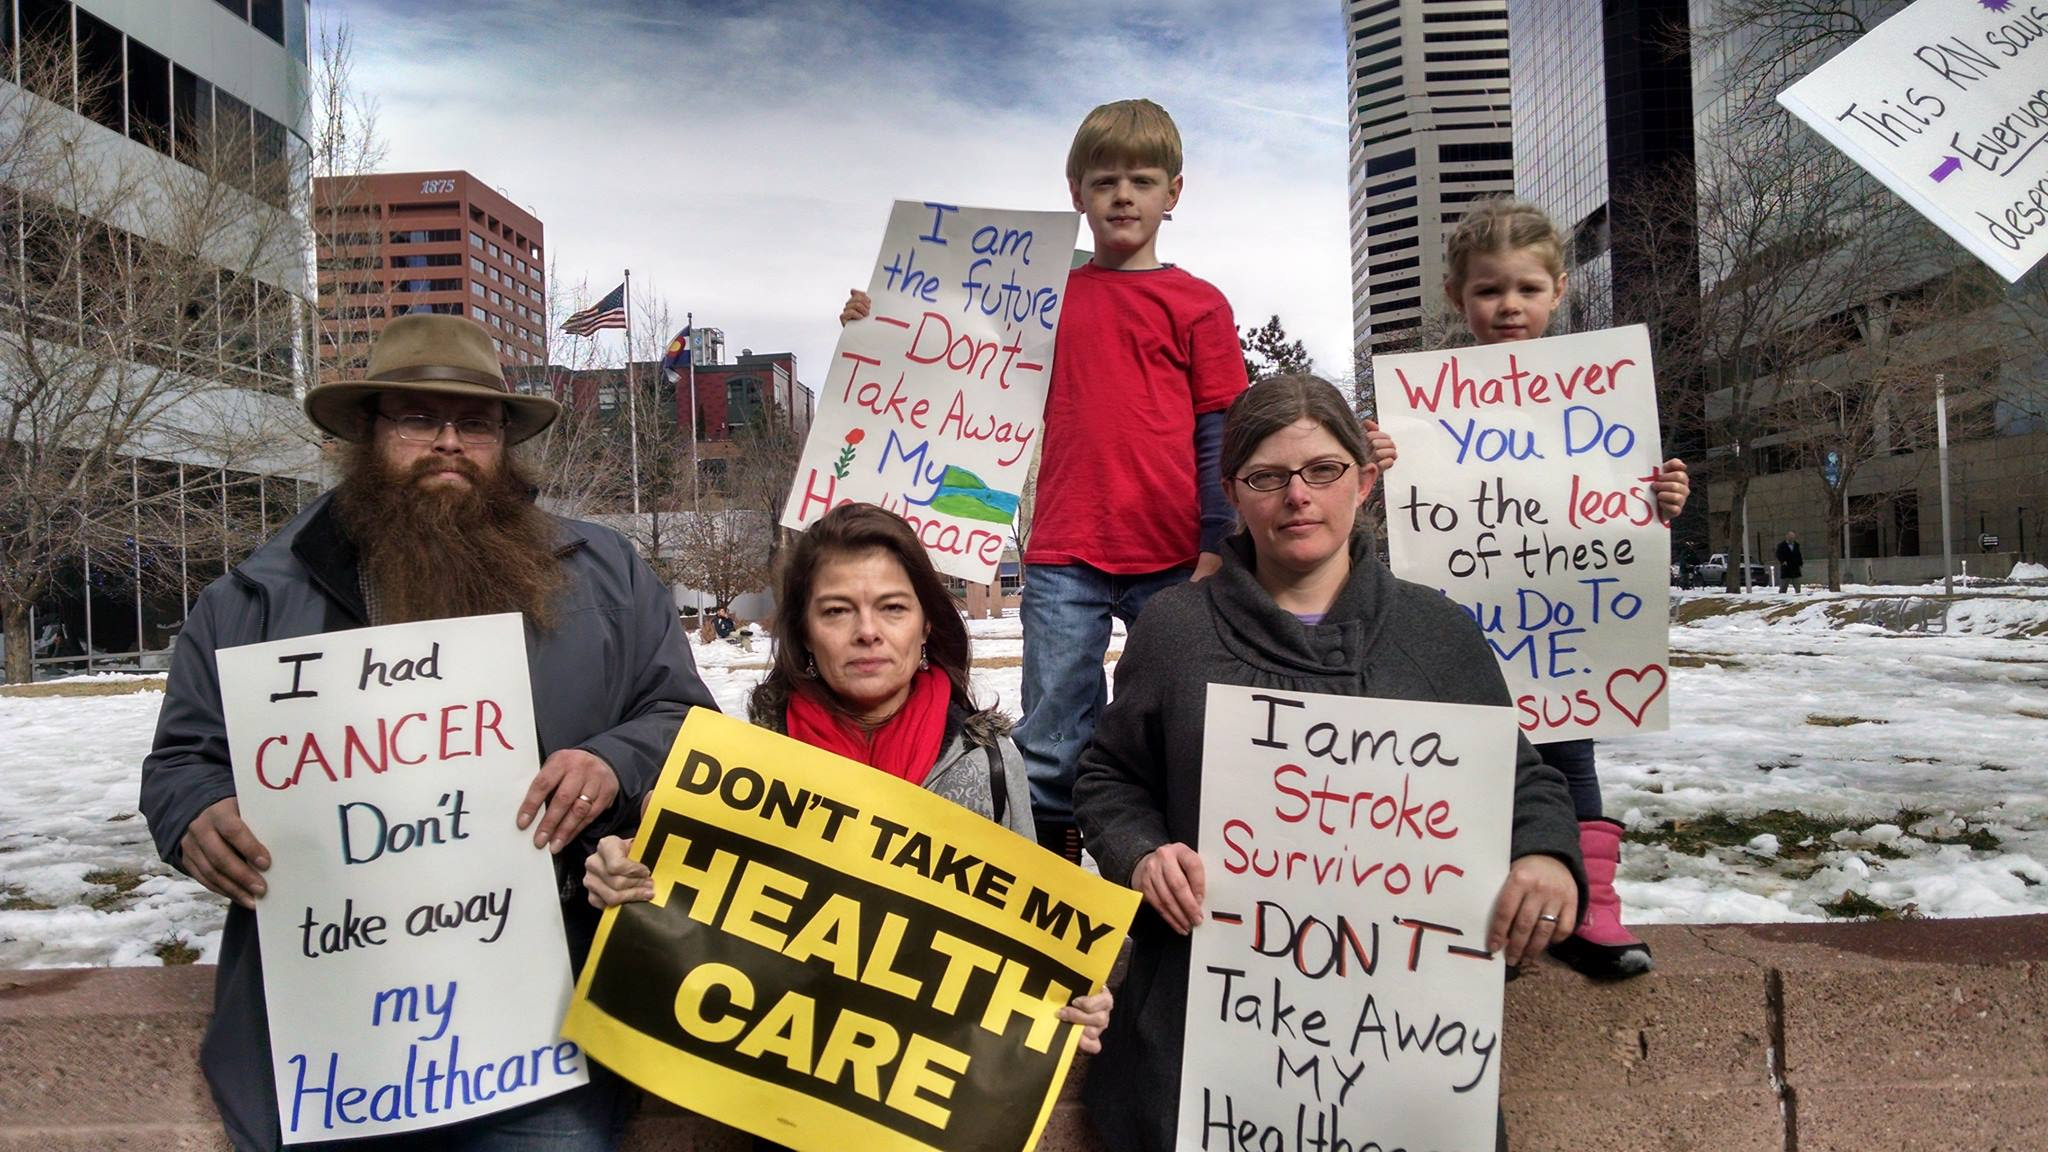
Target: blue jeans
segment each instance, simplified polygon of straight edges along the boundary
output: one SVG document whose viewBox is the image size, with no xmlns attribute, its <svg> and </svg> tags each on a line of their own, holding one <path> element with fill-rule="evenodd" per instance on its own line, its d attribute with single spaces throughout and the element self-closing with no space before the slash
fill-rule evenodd
<svg viewBox="0 0 2048 1152">
<path fill-rule="evenodd" d="M 1594 740 L 1582 739 L 1535 745 L 1543 762 L 1560 770 L 1564 775 L 1573 803 L 1577 818 L 1581 822 L 1599 819 L 1603 811 L 1601 794 L 1595 768 Z"/>
<path fill-rule="evenodd" d="M 311 1149 L 356 1152 L 616 1152 L 622 1141 L 625 1126 L 638 1093 L 608 1069 L 589 1062 L 590 1083 L 514 1109 L 450 1125 L 391 1136 L 329 1142 L 305 1146 Z"/>
<path fill-rule="evenodd" d="M 1159 590 L 1187 582 L 1191 568 L 1121 576 L 1078 564 L 1026 566 L 1020 613 L 1023 627 L 1022 700 L 1024 719 L 1012 735 L 1026 762 L 1035 819 L 1041 822 L 1072 823 L 1072 789 L 1078 760 L 1107 698 L 1107 679 L 1103 667 L 1112 633 L 1112 617 L 1133 625 L 1146 602 Z"/>
</svg>

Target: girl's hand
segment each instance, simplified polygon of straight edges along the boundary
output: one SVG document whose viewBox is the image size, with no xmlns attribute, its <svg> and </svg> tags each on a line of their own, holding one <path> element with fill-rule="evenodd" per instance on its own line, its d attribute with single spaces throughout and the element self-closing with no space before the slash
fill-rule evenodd
<svg viewBox="0 0 2048 1152">
<path fill-rule="evenodd" d="M 1108 1023 L 1114 999 L 1108 989 L 1097 993 L 1076 997 L 1058 1013 L 1062 1021 L 1083 1025 L 1083 1029 L 1077 1045 L 1081 1051 L 1092 1055 L 1101 1052 L 1100 1038 Z"/>
<path fill-rule="evenodd" d="M 848 300 L 839 316 L 839 320 L 842 326 L 870 315 L 872 306 L 872 298 L 863 291 L 855 289 L 850 292 Z"/>
<path fill-rule="evenodd" d="M 1176 932 L 1185 935 L 1202 921 L 1202 905 L 1205 895 L 1205 882 L 1202 862 L 1196 851 L 1177 842 L 1164 845 L 1143 857 L 1134 869 L 1132 885 L 1142 894 L 1145 900 Z"/>
<path fill-rule="evenodd" d="M 650 870 L 643 864 L 631 859 L 631 842 L 617 835 L 601 838 L 596 851 L 586 858 L 584 883 L 588 900 L 594 907 L 605 908 L 629 902 L 653 900 L 654 889 Z"/>
<path fill-rule="evenodd" d="M 1507 879 L 1498 895 L 1486 943 L 1490 951 L 1505 951 L 1505 961 L 1514 967 L 1575 931 L 1579 889 L 1569 869 L 1560 859 L 1549 855 L 1533 854 L 1514 859 Z"/>
<path fill-rule="evenodd" d="M 1668 524 L 1679 516 L 1684 507 L 1690 492 L 1689 476 L 1685 462 L 1675 457 L 1664 462 L 1659 477 L 1652 485 L 1662 522 Z"/>
<path fill-rule="evenodd" d="M 1394 441 L 1390 434 L 1383 431 L 1375 420 L 1367 419 L 1362 422 L 1369 453 L 1369 464 L 1376 467 L 1382 476 L 1394 465 L 1398 455 Z"/>
</svg>

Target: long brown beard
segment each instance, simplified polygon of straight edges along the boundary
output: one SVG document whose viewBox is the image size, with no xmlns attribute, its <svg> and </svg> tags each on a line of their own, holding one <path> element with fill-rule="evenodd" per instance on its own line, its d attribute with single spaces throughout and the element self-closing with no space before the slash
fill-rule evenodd
<svg viewBox="0 0 2048 1152">
<path fill-rule="evenodd" d="M 343 479 L 334 499 L 341 526 L 359 550 L 366 580 L 376 592 L 383 624 L 518 611 L 541 630 L 552 625 L 555 596 L 565 583 L 553 520 L 530 501 L 530 479 L 508 453 L 490 475 L 468 458 L 423 458 L 406 467 L 384 465 L 370 443 L 352 443 L 345 446 Z M 427 473 L 452 467 L 470 478 L 470 487 L 423 489 L 417 481 Z"/>
</svg>

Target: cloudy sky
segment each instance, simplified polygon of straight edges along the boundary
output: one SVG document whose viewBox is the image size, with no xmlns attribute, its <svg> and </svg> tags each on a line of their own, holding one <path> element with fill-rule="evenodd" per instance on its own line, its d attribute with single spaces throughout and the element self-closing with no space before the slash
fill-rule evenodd
<svg viewBox="0 0 2048 1152">
<path fill-rule="evenodd" d="M 349 25 L 356 41 L 356 88 L 375 101 L 386 170 L 469 169 L 543 220 L 549 263 L 560 282 L 606 292 L 625 267 L 675 315 L 725 330 L 729 350 L 795 351 L 804 383 L 822 386 L 846 289 L 868 282 L 891 201 L 900 198 L 1019 209 L 1065 209 L 1064 158 L 1075 126 L 1094 104 L 1137 95 L 1156 99 L 1176 117 L 1186 143 L 1186 193 L 1161 235 L 1160 255 L 1221 287 L 1246 328 L 1276 313 L 1328 374 L 1346 375 L 1350 359 L 1343 22 L 1338 0 L 1246 4 L 1233 0 L 1155 0 L 1126 15 L 1084 0 L 918 3 L 871 0 L 579 0 L 317 0 L 315 20 Z"/>
</svg>

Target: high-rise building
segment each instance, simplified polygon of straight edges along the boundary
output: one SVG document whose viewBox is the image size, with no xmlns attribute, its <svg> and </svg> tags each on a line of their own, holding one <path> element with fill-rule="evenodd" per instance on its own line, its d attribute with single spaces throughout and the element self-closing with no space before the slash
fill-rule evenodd
<svg viewBox="0 0 2048 1152">
<path fill-rule="evenodd" d="M 37 672 L 156 664 L 194 596 L 319 491 L 320 469 L 293 397 L 305 385 L 312 290 L 306 215 L 308 0 L 0 0 L 0 357 L 0 408 L 11 418 L 0 522 L 12 669 L 26 649 Z M 26 634 L 16 629 L 18 608 L 28 609 Z"/>
<path fill-rule="evenodd" d="M 1360 357 L 1412 348 L 1428 335 L 1427 321 L 1441 314 L 1444 239 L 1471 201 L 1514 191 L 1507 0 L 1345 0 L 1350 106 L 1350 195 L 1355 354 Z"/>
<path fill-rule="evenodd" d="M 361 372 L 376 335 L 392 317 L 418 311 L 465 315 L 487 325 L 504 363 L 511 367 L 545 363 L 547 319 L 543 226 L 539 220 L 469 172 L 429 171 L 318 179 L 314 182 L 321 316 L 321 379 Z"/>
<path fill-rule="evenodd" d="M 1615 239 L 1651 237 L 1650 204 L 1665 217 L 1684 209 L 1693 149 L 1692 81 L 1686 0 L 1605 0 L 1597 4 L 1560 4 L 1543 0 L 1508 0 L 1508 32 L 1514 74 L 1513 129 L 1517 194 L 1545 210 L 1569 240 L 1566 261 L 1571 283 L 1565 314 L 1553 320 L 1552 335 L 1631 321 L 1630 304 L 1666 294 L 1649 292 L 1645 277 L 1668 274 L 1690 285 L 1697 266 L 1666 259 L 1662 271 L 1647 267 L 1642 241 L 1615 246 Z M 1656 237 L 1682 237 L 1690 226 L 1687 220 L 1659 220 Z"/>
</svg>

